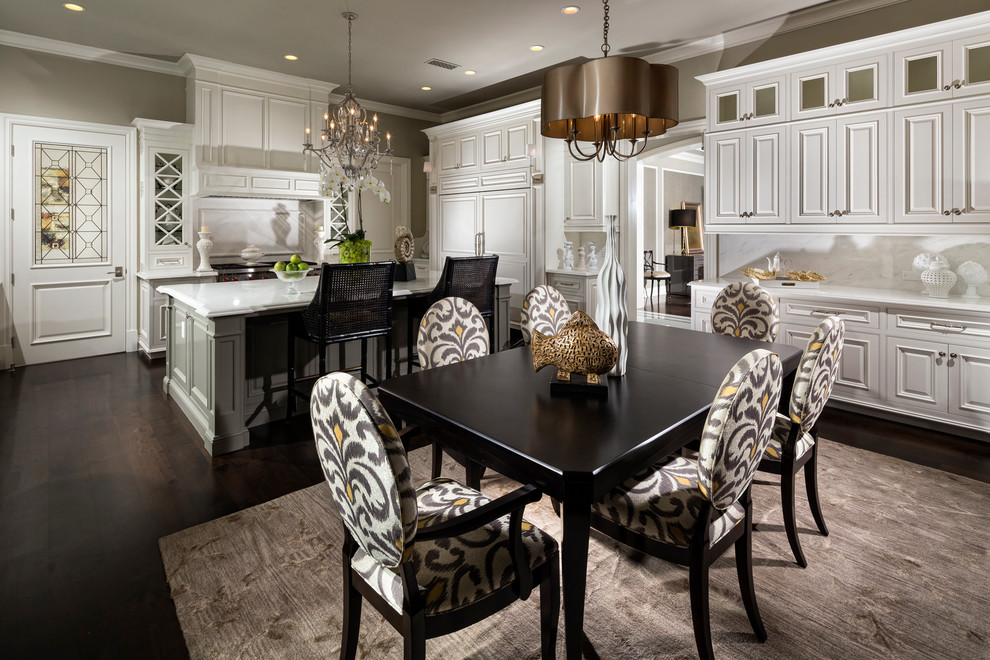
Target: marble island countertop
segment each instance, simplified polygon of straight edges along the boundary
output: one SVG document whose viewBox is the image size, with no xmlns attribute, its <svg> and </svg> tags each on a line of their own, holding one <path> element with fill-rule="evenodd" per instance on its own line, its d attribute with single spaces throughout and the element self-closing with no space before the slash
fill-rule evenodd
<svg viewBox="0 0 990 660">
<path fill-rule="evenodd" d="M 320 277 L 306 277 L 294 284 L 299 294 L 288 294 L 289 283 L 276 279 L 165 285 L 158 287 L 158 291 L 192 307 L 197 315 L 207 318 L 256 314 L 277 311 L 289 311 L 305 307 L 313 299 Z M 431 271 L 428 277 L 408 282 L 395 282 L 393 286 L 393 298 L 400 298 L 432 291 L 440 276 L 439 271 Z M 516 284 L 518 280 L 496 276 L 496 286 Z"/>
<path fill-rule="evenodd" d="M 828 299 L 832 298 L 858 302 L 888 305 L 907 305 L 926 308 L 990 314 L 990 297 L 985 296 L 976 300 L 963 298 L 957 294 L 944 298 L 933 298 L 921 291 L 922 285 L 918 282 L 918 291 L 869 287 L 860 287 L 840 286 L 821 283 L 818 288 L 796 288 L 766 287 L 771 294 L 789 297 Z M 729 278 L 714 280 L 700 280 L 691 282 L 689 286 L 718 289 L 734 281 L 751 281 L 747 278 Z"/>
</svg>

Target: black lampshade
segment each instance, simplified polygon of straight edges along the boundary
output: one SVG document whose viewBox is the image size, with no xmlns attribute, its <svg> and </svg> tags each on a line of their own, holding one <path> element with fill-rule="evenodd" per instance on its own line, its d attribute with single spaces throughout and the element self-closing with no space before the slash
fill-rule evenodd
<svg viewBox="0 0 990 660">
<path fill-rule="evenodd" d="M 669 228 L 691 227 L 695 227 L 697 223 L 697 215 L 695 209 L 672 209 L 669 213 Z"/>
</svg>

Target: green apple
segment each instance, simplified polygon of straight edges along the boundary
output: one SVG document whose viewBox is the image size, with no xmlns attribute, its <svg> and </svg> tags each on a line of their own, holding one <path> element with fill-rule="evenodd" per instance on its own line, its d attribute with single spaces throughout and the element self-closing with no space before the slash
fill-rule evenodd
<svg viewBox="0 0 990 660">
<path fill-rule="evenodd" d="M 278 271 L 285 271 L 287 266 L 285 262 L 281 261 L 279 261 L 274 264 L 273 270 Z"/>
<path fill-rule="evenodd" d="M 305 271 L 309 269 L 309 265 L 305 262 L 300 261 L 297 265 L 297 270 L 301 271 Z"/>
<path fill-rule="evenodd" d="M 298 264 L 302 262 L 302 258 L 297 254 L 293 254 L 290 258 L 290 262 L 293 264 Z"/>
<path fill-rule="evenodd" d="M 289 263 L 285 265 L 285 270 L 293 272 L 298 270 L 297 265 L 294 263 Z"/>
</svg>

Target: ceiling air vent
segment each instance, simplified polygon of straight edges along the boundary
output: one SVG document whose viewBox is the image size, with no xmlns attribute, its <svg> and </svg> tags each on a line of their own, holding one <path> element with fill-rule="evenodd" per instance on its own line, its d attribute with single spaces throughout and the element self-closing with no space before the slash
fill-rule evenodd
<svg viewBox="0 0 990 660">
<path fill-rule="evenodd" d="M 445 61 L 435 58 L 432 59 L 428 60 L 427 59 L 426 64 L 449 70 L 452 70 L 460 67 L 461 65 Z"/>
</svg>

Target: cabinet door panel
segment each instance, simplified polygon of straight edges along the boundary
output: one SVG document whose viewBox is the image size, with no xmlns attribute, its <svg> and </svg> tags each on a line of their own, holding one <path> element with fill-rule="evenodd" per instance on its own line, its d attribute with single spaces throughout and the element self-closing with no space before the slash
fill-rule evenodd
<svg viewBox="0 0 990 660">
<path fill-rule="evenodd" d="M 492 131 L 487 132 L 482 135 L 482 166 L 489 166 L 501 164 L 503 160 L 503 142 L 501 129 L 497 129 Z"/>
<path fill-rule="evenodd" d="M 791 143 L 793 170 L 797 177 L 793 204 L 792 223 L 826 223 L 835 222 L 834 216 L 828 216 L 834 210 L 832 187 L 832 179 L 834 175 L 834 140 L 831 133 L 835 130 L 835 121 L 800 126 L 792 128 Z"/>
<path fill-rule="evenodd" d="M 947 408 L 946 404 L 947 386 L 946 372 L 947 348 L 946 344 L 903 339 L 898 337 L 887 337 L 888 355 L 887 365 L 888 383 L 886 398 L 892 403 L 922 410 L 945 412 Z"/>
<path fill-rule="evenodd" d="M 529 190 L 495 193 L 481 193 L 481 207 L 482 227 L 485 234 L 485 253 L 495 253 L 500 255 L 500 260 L 506 256 L 526 257 L 529 229 Z"/>
<path fill-rule="evenodd" d="M 973 348 L 964 346 L 950 345 L 948 413 L 990 420 L 990 350 Z M 958 357 L 952 358 L 953 353 Z"/>
<path fill-rule="evenodd" d="M 516 162 L 525 161 L 529 158 L 528 153 L 528 147 L 530 142 L 529 135 L 529 123 L 520 125 L 510 126 L 505 130 L 505 157 L 507 162 Z"/>
<path fill-rule="evenodd" d="M 951 88 L 952 54 L 951 44 L 945 43 L 919 47 L 894 53 L 894 105 L 903 105 L 951 98 L 952 93 Z M 943 89 L 949 84 L 949 90 Z"/>
<path fill-rule="evenodd" d="M 265 164 L 265 100 L 264 96 L 241 93 L 222 89 L 221 98 L 222 151 L 221 165 L 264 168 Z"/>
<path fill-rule="evenodd" d="M 708 198 L 713 201 L 707 205 L 713 211 L 704 219 L 708 223 L 743 223 L 744 200 L 742 164 L 743 160 L 744 134 L 740 132 L 729 135 L 708 136 L 706 150 L 709 172 Z"/>
<path fill-rule="evenodd" d="M 601 197 L 599 180 L 600 176 L 596 161 L 578 161 L 568 158 L 566 162 L 566 179 L 565 203 L 569 201 L 569 208 L 564 210 L 570 222 L 599 223 Z"/>
<path fill-rule="evenodd" d="M 957 222 L 990 222 L 990 100 L 959 103 L 954 106 L 953 134 L 954 138 L 953 161 L 953 208 L 960 210 L 960 214 L 953 213 L 952 219 Z"/>
<path fill-rule="evenodd" d="M 889 59 L 888 55 L 882 54 L 867 59 L 849 62 L 838 65 L 836 73 L 840 104 L 837 108 L 838 113 L 853 112 L 886 107 L 889 101 L 887 70 Z"/>
<path fill-rule="evenodd" d="M 894 222 L 950 222 L 950 216 L 942 213 L 951 209 L 951 122 L 951 106 L 940 105 L 920 110 L 897 111 L 894 115 Z"/>
<path fill-rule="evenodd" d="M 458 139 L 459 166 L 461 169 L 475 167 L 478 165 L 478 143 L 477 136 L 471 136 Z"/>
<path fill-rule="evenodd" d="M 749 180 L 748 211 L 752 214 L 746 221 L 753 223 L 781 223 L 785 221 L 783 200 L 785 185 L 783 177 L 786 169 L 783 160 L 786 156 L 784 144 L 787 129 L 779 128 L 774 130 L 763 129 L 759 131 L 749 133 L 747 143 L 749 154 Z"/>
<path fill-rule="evenodd" d="M 458 169 L 458 157 L 459 153 L 458 146 L 458 141 L 454 139 L 440 141 L 438 147 L 438 153 L 439 171 L 446 172 Z"/>
<path fill-rule="evenodd" d="M 268 168 L 280 170 L 302 171 L 306 159 L 300 148 L 300 137 L 305 129 L 308 107 L 308 103 L 274 99 L 268 99 Z"/>
<path fill-rule="evenodd" d="M 990 92 L 990 38 L 985 35 L 954 41 L 954 83 L 957 79 L 960 88 L 953 87 L 954 96 L 963 96 Z"/>
<path fill-rule="evenodd" d="M 862 400 L 878 400 L 880 395 L 879 380 L 879 336 L 846 332 L 842 355 L 833 393 L 843 399 Z M 781 325 L 781 336 L 786 343 L 799 348 L 805 349 L 813 331 L 812 327 Z"/>
<path fill-rule="evenodd" d="M 885 205 L 885 192 L 887 188 L 886 165 L 888 159 L 887 150 L 887 117 L 885 113 L 837 120 L 837 136 L 842 142 L 837 148 L 836 204 L 842 215 L 835 214 L 839 223 L 871 223 L 886 222 Z"/>
<path fill-rule="evenodd" d="M 834 72 L 833 67 L 823 69 L 819 68 L 807 71 L 797 72 L 791 75 L 792 119 L 807 119 L 822 116 L 833 115 L 836 111 L 833 101 L 834 93 L 832 81 Z"/>
<path fill-rule="evenodd" d="M 444 256 L 473 256 L 475 252 L 475 236 L 480 230 L 476 223 L 478 212 L 479 195 L 461 195 L 441 196 L 439 201 L 440 237 L 441 264 Z"/>
</svg>

